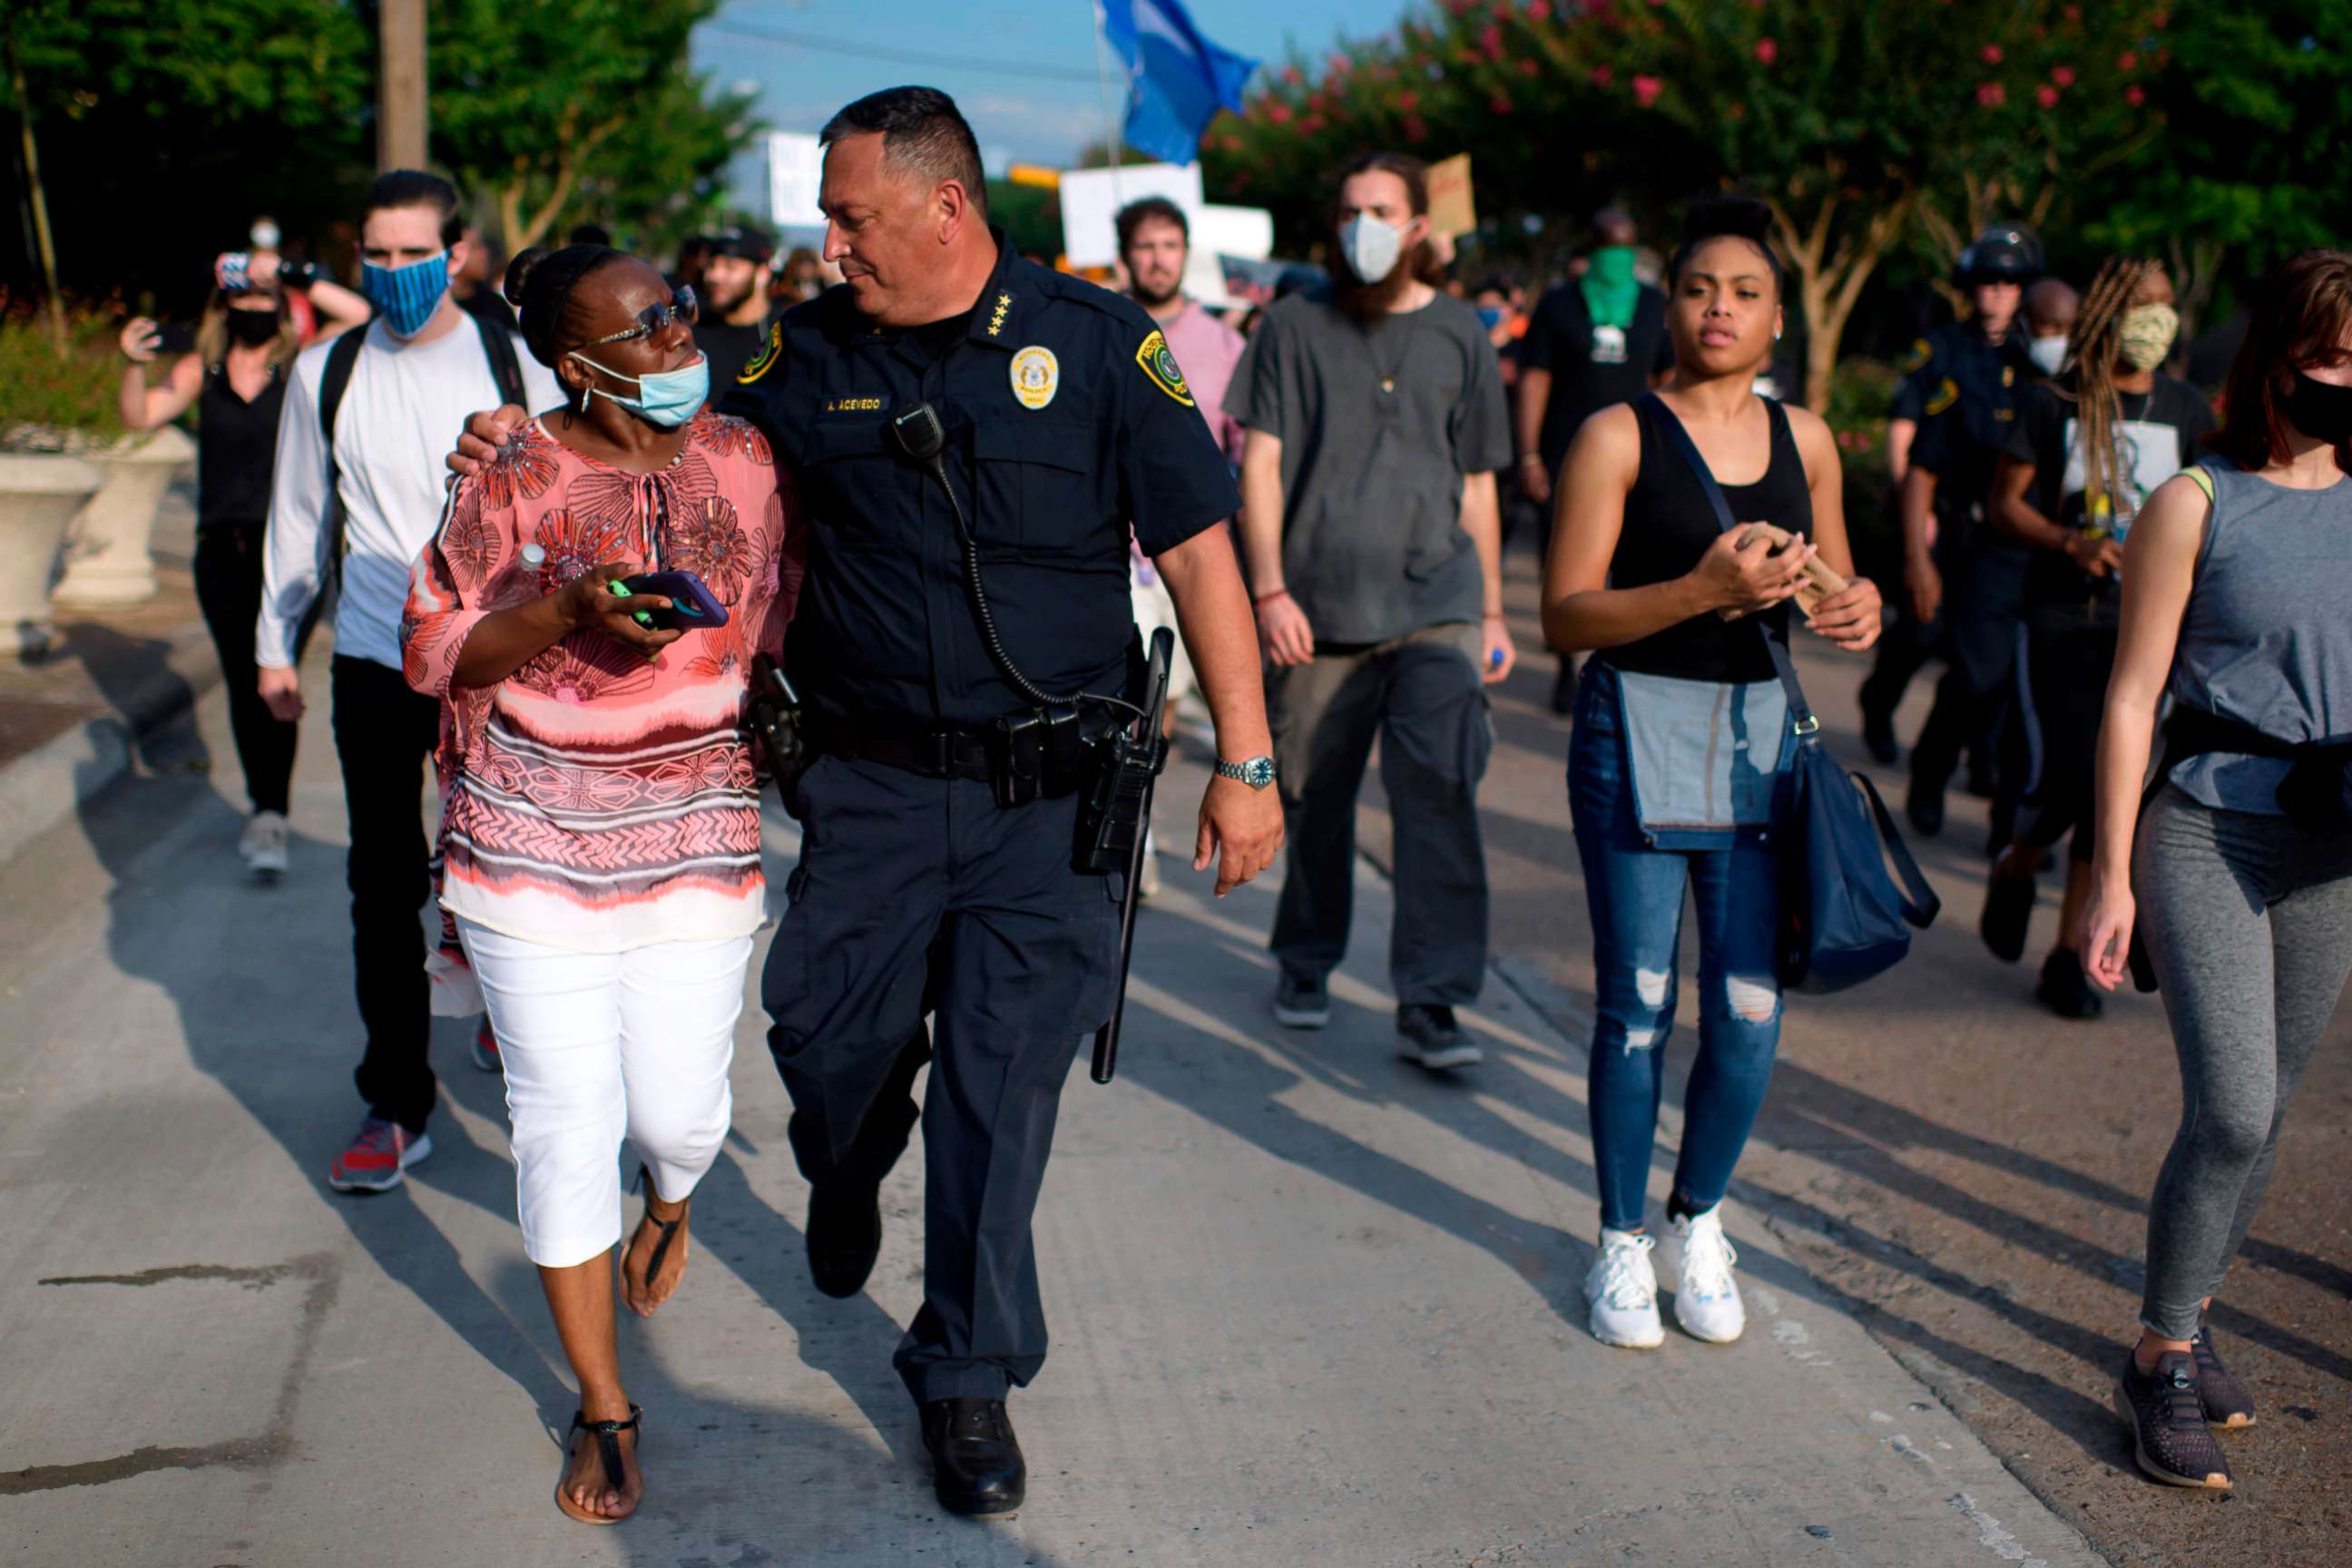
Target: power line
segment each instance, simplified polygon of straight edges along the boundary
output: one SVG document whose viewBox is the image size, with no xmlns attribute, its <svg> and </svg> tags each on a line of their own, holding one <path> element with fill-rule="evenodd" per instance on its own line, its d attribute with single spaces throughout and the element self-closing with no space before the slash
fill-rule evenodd
<svg viewBox="0 0 2352 1568">
<path fill-rule="evenodd" d="M 704 28 L 791 47 L 905 65 L 940 68 L 971 69 L 1057 80 L 1094 84 L 1097 73 L 1089 70 L 1026 62 L 973 57 L 934 55 L 903 51 L 787 29 L 768 28 L 721 18 L 704 22 Z"/>
</svg>

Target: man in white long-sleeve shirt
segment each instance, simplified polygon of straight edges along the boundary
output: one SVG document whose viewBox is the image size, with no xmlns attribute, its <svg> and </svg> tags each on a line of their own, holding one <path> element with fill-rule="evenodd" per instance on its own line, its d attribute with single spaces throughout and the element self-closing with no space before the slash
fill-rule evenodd
<svg viewBox="0 0 2352 1568">
<path fill-rule="evenodd" d="M 433 174 L 397 170 L 372 185 L 361 227 L 364 288 L 378 315 L 347 348 L 326 342 L 299 357 L 281 412 L 257 638 L 260 694 L 280 720 L 303 712 L 295 634 L 337 566 L 333 502 L 341 502 L 341 591 L 331 677 L 333 728 L 348 805 L 356 994 L 367 1043 L 356 1082 L 368 1109 L 360 1131 L 329 1173 L 337 1189 L 379 1191 L 399 1184 L 404 1169 L 431 1152 L 426 1128 L 438 1089 L 427 1058 L 429 1005 L 420 909 L 429 893 L 429 853 L 420 813 L 424 765 L 437 740 L 438 705 L 411 690 L 403 677 L 397 635 L 414 561 L 437 528 L 445 497 L 445 457 L 468 411 L 510 400 L 517 387 L 535 411 L 563 403 L 554 378 L 509 336 L 476 324 L 447 293 L 448 279 L 464 264 L 463 219 L 456 189 Z M 321 404 L 333 403 L 331 454 Z"/>
</svg>

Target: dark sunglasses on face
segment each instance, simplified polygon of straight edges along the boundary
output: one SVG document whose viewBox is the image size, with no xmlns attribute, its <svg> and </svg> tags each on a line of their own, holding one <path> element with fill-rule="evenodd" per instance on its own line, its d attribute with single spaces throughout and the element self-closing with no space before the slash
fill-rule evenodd
<svg viewBox="0 0 2352 1568">
<path fill-rule="evenodd" d="M 591 348 L 612 342 L 648 336 L 677 322 L 691 326 L 698 320 L 698 300 L 692 286 L 680 286 L 669 301 L 649 306 L 636 314 L 637 326 L 593 341 L 582 346 Z"/>
</svg>

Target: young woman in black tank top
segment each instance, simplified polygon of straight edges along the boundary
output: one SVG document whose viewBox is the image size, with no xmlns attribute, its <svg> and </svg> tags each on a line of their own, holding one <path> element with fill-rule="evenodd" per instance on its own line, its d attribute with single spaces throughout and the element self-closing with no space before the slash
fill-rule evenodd
<svg viewBox="0 0 2352 1568">
<path fill-rule="evenodd" d="M 1665 1045 L 1675 1010 L 1675 958 L 1685 884 L 1695 889 L 1700 936 L 1700 1039 L 1667 1215 L 1680 1247 L 1675 1316 L 1695 1338 L 1723 1343 L 1739 1337 L 1745 1321 L 1717 1211 L 1769 1083 L 1780 1017 L 1773 951 L 1779 903 L 1777 857 L 1763 840 L 1776 777 L 1788 763 L 1786 709 L 1763 636 L 1786 639 L 1791 598 L 1811 557 L 1850 577 L 1836 445 L 1820 417 L 1758 397 L 1752 384 L 1780 331 L 1780 279 L 1760 205 L 1722 201 L 1701 209 L 1666 278 L 1676 371 L 1661 395 L 1593 415 L 1575 437 L 1559 484 L 1542 608 L 1547 640 L 1559 651 L 1595 650 L 1578 693 L 1569 767 L 1570 799 L 1594 936 L 1597 1016 L 1590 1059 L 1589 1108 L 1602 1212 L 1601 1246 L 1585 1285 L 1595 1337 L 1633 1349 L 1663 1342 L 1644 1207 Z M 1817 605 L 1809 625 L 1837 646 L 1859 652 L 1879 635 L 1879 595 L 1865 580 Z M 1764 536 L 1722 532 L 1708 497 L 1673 441 L 1676 424 L 1688 435 L 1739 521 L 1770 523 L 1793 538 L 1777 551 Z"/>
<path fill-rule="evenodd" d="M 119 343 L 129 363 L 120 392 L 118 411 L 129 430 L 145 432 L 178 417 L 193 405 L 198 411 L 198 528 L 194 574 L 197 596 L 224 672 L 236 745 L 254 811 L 238 848 L 256 876 L 273 879 L 287 868 L 287 814 L 297 726 L 275 720 L 258 695 L 253 643 L 262 592 L 263 550 L 280 405 L 299 342 L 285 292 L 269 281 L 266 264 L 251 274 L 261 280 L 233 291 L 215 286 L 202 317 L 195 351 L 174 361 L 161 385 L 147 385 L 145 365 L 156 359 L 156 324 L 142 318 L 126 324 Z M 364 302 L 341 289 L 322 282 L 310 289 L 329 334 L 367 316 Z"/>
</svg>

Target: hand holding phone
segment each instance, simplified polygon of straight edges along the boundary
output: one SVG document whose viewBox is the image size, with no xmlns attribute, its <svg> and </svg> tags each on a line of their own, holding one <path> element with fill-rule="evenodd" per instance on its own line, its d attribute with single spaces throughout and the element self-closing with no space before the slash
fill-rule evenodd
<svg viewBox="0 0 2352 1568">
<path fill-rule="evenodd" d="M 1806 561 L 1803 576 L 1793 596 L 1801 614 L 1810 617 L 1821 603 L 1845 589 L 1847 579 L 1816 557 Z M 1787 546 L 1796 536 L 1772 523 L 1759 522 L 1739 524 L 1742 543 L 1748 536 L 1760 533 L 1776 552 Z M 1723 620 L 1733 621 L 1747 613 L 1743 610 L 1731 608 L 1717 612 Z"/>
<path fill-rule="evenodd" d="M 640 625 L 657 630 L 694 631 L 725 626 L 729 618 L 725 606 L 718 601 L 697 574 L 690 571 L 660 571 L 621 579 L 609 585 L 618 596 L 656 595 L 671 601 L 666 607 L 641 611 L 635 617 Z"/>
</svg>

